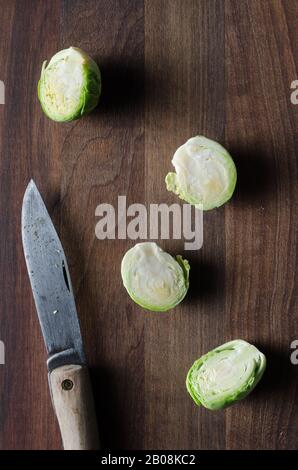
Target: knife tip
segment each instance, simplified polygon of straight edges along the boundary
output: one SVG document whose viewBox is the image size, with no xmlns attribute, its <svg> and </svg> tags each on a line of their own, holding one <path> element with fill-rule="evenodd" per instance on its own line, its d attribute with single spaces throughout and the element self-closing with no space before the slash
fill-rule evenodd
<svg viewBox="0 0 298 470">
<path fill-rule="evenodd" d="M 23 201 L 25 201 L 29 196 L 31 192 L 34 192 L 39 193 L 39 192 L 35 183 L 33 179 L 30 179 L 30 180 L 26 188 L 24 195 Z"/>
<path fill-rule="evenodd" d="M 32 193 L 38 193 L 38 190 L 36 185 L 33 179 L 30 179 L 30 180 L 27 186 L 23 197 L 22 210 L 22 219 L 24 215 L 24 208 L 27 203 L 28 202 L 30 201 L 32 197 Z"/>
<path fill-rule="evenodd" d="M 35 190 L 36 186 L 36 185 L 33 179 L 31 178 L 27 186 L 26 191 L 29 189 L 33 189 L 34 188 Z"/>
</svg>

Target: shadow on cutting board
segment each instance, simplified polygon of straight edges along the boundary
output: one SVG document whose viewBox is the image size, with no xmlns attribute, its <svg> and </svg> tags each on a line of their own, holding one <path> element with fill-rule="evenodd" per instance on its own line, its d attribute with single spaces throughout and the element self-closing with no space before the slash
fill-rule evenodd
<svg viewBox="0 0 298 470">
<path fill-rule="evenodd" d="M 125 413 L 125 398 L 119 393 L 119 384 L 127 383 L 127 372 L 119 368 L 97 367 L 97 362 L 100 366 L 100 361 L 97 361 L 97 355 L 93 356 L 90 353 L 95 345 L 92 339 L 96 330 L 96 325 L 97 319 L 93 316 L 98 307 L 98 301 L 90 283 L 90 279 L 87 275 L 81 274 L 86 272 L 86 257 L 81 248 L 82 244 L 79 230 L 75 225 L 75 217 L 72 217 L 70 212 L 63 211 L 63 232 L 65 236 L 61 238 L 70 269 L 70 273 L 76 302 L 83 340 L 84 349 L 87 357 L 87 363 L 89 369 L 99 432 L 99 436 L 102 449 L 114 449 L 125 448 L 129 446 L 129 436 L 127 432 L 127 413 Z M 88 360 L 93 357 L 93 365 Z M 83 284 L 83 295 L 80 294 Z M 127 395 L 126 399 L 132 398 Z"/>
<path fill-rule="evenodd" d="M 294 365 L 291 364 L 290 359 L 290 349 L 283 349 L 267 345 L 257 343 L 256 346 L 259 350 L 265 354 L 267 361 L 267 365 L 262 379 L 250 396 L 250 400 L 257 401 L 261 399 L 263 403 L 265 399 L 276 400 L 285 400 L 288 394 L 295 392 L 297 381 L 297 373 Z"/>
<path fill-rule="evenodd" d="M 99 368 L 90 368 L 90 373 L 94 397 L 100 441 L 102 449 L 116 449 L 125 448 L 125 426 L 123 408 L 125 405 L 125 396 L 120 401 L 119 390 L 115 393 L 118 388 L 119 381 L 124 383 L 126 379 L 123 371 L 123 381 L 119 375 L 119 369 L 113 374 L 111 370 Z"/>
<path fill-rule="evenodd" d="M 142 65 L 136 64 L 123 64 L 114 62 L 97 60 L 96 62 L 99 64 L 102 76 L 102 92 L 99 104 L 95 111 L 95 113 L 102 115 L 103 114 L 117 112 L 117 114 L 127 113 L 128 110 L 142 107 L 144 99 L 144 70 Z"/>
<path fill-rule="evenodd" d="M 263 150 L 261 145 L 256 144 L 254 145 L 248 145 L 244 147 L 228 147 L 229 152 L 233 158 L 237 169 L 237 183 L 233 199 L 237 205 L 237 200 L 244 203 L 254 204 L 258 206 L 262 205 L 263 201 L 268 201 L 277 193 L 277 173 L 275 160 L 273 154 L 269 154 L 268 150 Z"/>
<path fill-rule="evenodd" d="M 115 61 L 97 58 L 96 61 L 100 67 L 102 78 L 102 91 L 98 107 L 93 111 L 92 115 L 102 116 L 112 114 L 122 115 L 128 123 L 131 111 L 134 114 L 140 111 L 140 119 L 143 118 L 144 107 L 146 100 L 150 100 L 150 106 L 158 105 L 164 86 L 161 77 L 155 77 L 151 71 L 146 68 L 146 79 L 144 64 L 142 61 L 132 61 L 128 62 L 123 60 Z"/>
<path fill-rule="evenodd" d="M 225 265 L 218 260 L 202 260 L 202 255 L 197 252 L 185 252 L 185 258 L 189 261 L 191 269 L 190 270 L 190 284 L 188 292 L 183 302 L 185 304 L 201 306 L 205 304 L 219 303 L 224 299 L 225 291 Z"/>
</svg>

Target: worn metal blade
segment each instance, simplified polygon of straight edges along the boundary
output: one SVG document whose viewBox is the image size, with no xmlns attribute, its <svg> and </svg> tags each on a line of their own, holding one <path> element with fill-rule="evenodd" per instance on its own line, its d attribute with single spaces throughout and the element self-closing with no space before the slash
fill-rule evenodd
<svg viewBox="0 0 298 470">
<path fill-rule="evenodd" d="M 66 258 L 60 241 L 44 203 L 35 183 L 31 179 L 24 196 L 22 210 L 22 235 L 23 245 L 27 267 L 37 311 L 47 351 L 49 356 L 48 363 L 49 372 L 57 367 L 68 364 L 86 364 L 79 323 Z"/>
</svg>

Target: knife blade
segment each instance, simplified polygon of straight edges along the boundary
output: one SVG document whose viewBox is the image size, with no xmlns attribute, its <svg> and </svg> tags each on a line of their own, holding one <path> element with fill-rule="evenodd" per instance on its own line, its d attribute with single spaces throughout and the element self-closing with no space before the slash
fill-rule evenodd
<svg viewBox="0 0 298 470">
<path fill-rule="evenodd" d="M 55 368 L 69 363 L 85 365 L 86 363 L 75 303 L 66 258 L 61 243 L 39 192 L 34 182 L 30 181 L 24 196 L 22 211 L 22 236 L 25 258 L 34 299 L 49 359 L 47 363 L 50 372 Z"/>
<path fill-rule="evenodd" d="M 22 239 L 27 268 L 37 312 L 48 356 L 47 364 L 49 375 L 49 382 L 52 399 L 60 427 L 63 443 L 65 449 L 97 449 L 99 446 L 93 399 L 81 334 L 71 282 L 66 258 L 59 238 L 40 194 L 33 180 L 30 180 L 24 195 L 22 210 Z"/>
</svg>

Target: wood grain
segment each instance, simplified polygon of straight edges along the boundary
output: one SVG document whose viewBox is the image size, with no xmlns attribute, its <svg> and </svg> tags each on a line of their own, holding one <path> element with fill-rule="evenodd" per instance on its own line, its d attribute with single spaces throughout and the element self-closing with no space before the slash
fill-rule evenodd
<svg viewBox="0 0 298 470">
<path fill-rule="evenodd" d="M 298 4 L 293 0 L 100 0 L 0 1 L 2 19 L 0 31 L 0 78 L 6 84 L 6 104 L 0 106 L 0 338 L 6 346 L 6 365 L 0 367 L 0 449 L 61 449 L 61 440 L 48 389 L 45 350 L 32 298 L 21 245 L 20 214 L 23 193 L 29 179 L 33 177 L 42 193 L 61 238 L 68 259 L 94 390 L 101 440 L 105 448 L 144 449 L 297 449 L 298 403 L 298 368 L 290 364 L 290 342 L 297 338 L 298 311 L 297 280 L 297 230 L 298 200 L 297 179 L 298 107 L 290 103 L 290 83 L 297 78 Z M 235 197 L 228 205 L 204 215 L 204 246 L 199 252 L 184 252 L 183 240 L 160 240 L 158 244 L 173 254 L 182 253 L 191 262 L 191 289 L 185 301 L 173 311 L 160 315 L 143 311 L 128 298 L 121 281 L 120 265 L 123 254 L 135 242 L 127 240 L 97 240 L 95 236 L 95 207 L 102 202 L 117 205 L 118 195 L 127 195 L 127 203 L 171 203 L 179 201 L 165 189 L 164 177 L 171 168 L 172 154 L 181 143 L 197 133 L 219 140 L 234 156 L 239 176 Z M 184 383 L 187 370 L 195 359 L 213 347 L 236 337 L 255 343 L 268 357 L 268 369 L 261 383 L 249 398 L 225 411 L 213 412 L 197 408 L 187 394 Z M 81 47 L 96 59 L 102 71 L 103 92 L 99 108 L 88 117 L 74 123 L 58 124 L 50 121 L 42 113 L 35 93 L 42 61 L 70 44 Z"/>
</svg>

